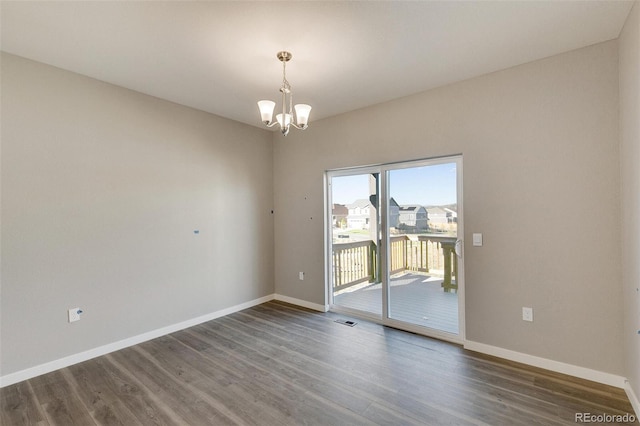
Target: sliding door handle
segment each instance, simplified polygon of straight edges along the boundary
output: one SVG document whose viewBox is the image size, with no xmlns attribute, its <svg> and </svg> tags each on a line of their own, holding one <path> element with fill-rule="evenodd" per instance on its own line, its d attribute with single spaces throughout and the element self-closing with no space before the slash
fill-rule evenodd
<svg viewBox="0 0 640 426">
<path fill-rule="evenodd" d="M 463 240 L 459 239 L 457 239 L 455 245 L 455 252 L 458 257 L 458 258 L 462 258 L 463 252 Z"/>
</svg>

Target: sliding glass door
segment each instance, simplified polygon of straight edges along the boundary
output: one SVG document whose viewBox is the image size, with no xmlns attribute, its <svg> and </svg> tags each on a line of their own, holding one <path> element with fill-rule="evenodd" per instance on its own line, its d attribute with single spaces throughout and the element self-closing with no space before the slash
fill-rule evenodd
<svg viewBox="0 0 640 426">
<path fill-rule="evenodd" d="M 458 231 L 457 162 L 452 159 L 441 162 L 432 161 L 417 165 L 391 169 L 386 172 L 388 188 L 387 197 L 388 219 L 386 225 L 388 240 L 388 315 L 389 319 L 457 335 L 459 331 L 458 276 L 459 264 L 456 249 L 459 253 Z"/>
<path fill-rule="evenodd" d="M 331 202 L 330 244 L 332 248 L 330 256 L 331 272 L 331 294 L 334 305 L 347 309 L 359 311 L 377 316 L 382 315 L 382 294 L 379 253 L 380 218 L 379 197 L 379 172 L 375 170 L 365 171 L 359 170 L 355 173 L 336 174 L 331 177 L 328 185 Z"/>
<path fill-rule="evenodd" d="M 462 244 L 459 238 L 462 234 L 461 182 L 462 157 L 456 156 L 443 158 L 327 172 L 327 209 L 329 215 L 327 245 L 327 278 L 328 293 L 332 309 L 377 320 L 384 324 L 454 341 L 463 341 L 463 312 L 464 298 Z"/>
</svg>

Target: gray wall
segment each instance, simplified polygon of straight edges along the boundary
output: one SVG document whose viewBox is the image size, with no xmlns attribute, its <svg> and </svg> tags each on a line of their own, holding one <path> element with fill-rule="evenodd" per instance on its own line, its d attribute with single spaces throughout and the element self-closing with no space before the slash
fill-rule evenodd
<svg viewBox="0 0 640 426">
<path fill-rule="evenodd" d="M 317 122 L 304 132 L 292 132 L 286 139 L 277 135 L 274 145 L 276 293 L 320 304 L 325 304 L 323 257 L 323 172 L 328 169 L 463 153 L 464 165 L 464 200 L 467 339 L 478 342 L 614 374 L 623 374 L 620 220 L 617 210 L 620 202 L 618 126 L 618 67 L 617 44 L 614 40 Z M 521 306 L 534 307 L 535 323 L 521 321 Z M 471 232 L 484 232 L 484 247 L 470 246 Z M 298 271 L 306 271 L 305 281 L 298 281 Z"/>
<path fill-rule="evenodd" d="M 640 2 L 636 1 L 620 37 L 620 125 L 622 201 L 621 207 L 622 221 L 623 287 L 625 321 L 624 326 L 625 357 L 626 361 L 625 375 L 629 380 L 636 395 L 640 395 L 640 324 L 640 151 Z"/>
<path fill-rule="evenodd" d="M 3 375 L 203 315 L 273 293 L 272 133 L 13 56 L 2 54 L 2 276 L 1 312 L 2 354 L 0 370 Z M 67 308 L 80 307 L 85 311 L 80 322 L 67 324 Z"/>
</svg>

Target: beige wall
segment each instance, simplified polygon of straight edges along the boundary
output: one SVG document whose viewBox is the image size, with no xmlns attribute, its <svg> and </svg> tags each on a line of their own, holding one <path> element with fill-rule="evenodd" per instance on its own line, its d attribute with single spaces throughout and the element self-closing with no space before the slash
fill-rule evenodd
<svg viewBox="0 0 640 426">
<path fill-rule="evenodd" d="M 0 372 L 4 375 L 203 315 L 273 293 L 272 138 L 271 133 L 14 56 L 2 54 L 2 277 L 1 311 L 2 321 L 2 361 Z M 85 311 L 80 322 L 67 324 L 67 308 L 80 307 Z"/>
<path fill-rule="evenodd" d="M 286 139 L 277 134 L 274 145 L 276 293 L 324 305 L 323 232 L 323 172 L 328 169 L 463 153 L 464 163 L 464 194 L 466 298 L 466 327 L 469 340 L 615 374 L 623 374 L 622 315 L 619 200 L 618 99 L 617 41 L 611 41 L 317 122 L 304 132 L 292 132 Z M 521 307 L 534 307 L 535 322 L 527 323 L 521 320 Z M 472 232 L 484 233 L 484 247 L 470 246 Z M 305 281 L 298 281 L 298 271 L 306 271 Z"/>
<path fill-rule="evenodd" d="M 630 377 L 637 393 L 640 374 L 637 328 L 640 239 L 640 218 L 636 216 L 640 201 L 638 106 L 638 4 L 621 38 L 619 83 L 617 41 L 604 43 L 317 122 L 304 132 L 292 132 L 286 139 L 270 133 L 10 55 L 2 54 L 2 202 L 1 347 L 0 376 L 264 296 L 275 291 L 279 294 L 324 305 L 323 172 L 328 169 L 463 153 L 466 241 L 473 232 L 484 232 L 484 247 L 465 246 L 467 289 L 467 338 L 474 341 Z M 67 324 L 65 310 L 78 305 L 86 311 L 79 323 Z M 521 306 L 534 306 L 535 323 L 521 322 Z M 622 170 L 622 229 L 615 209 L 620 203 L 620 165 Z M 305 271 L 305 281 L 298 281 L 298 271 Z M 623 149 L 618 150 L 619 122 Z M 623 295 L 626 322 L 623 336 Z M 275 204 L 275 224 L 269 211 Z"/>
<path fill-rule="evenodd" d="M 640 2 L 636 1 L 619 39 L 620 85 L 620 121 L 622 204 L 621 203 L 622 229 L 623 292 L 625 318 L 623 331 L 624 335 L 626 367 L 625 375 L 629 380 L 636 395 L 640 395 L 640 334 L 640 243 Z"/>
</svg>

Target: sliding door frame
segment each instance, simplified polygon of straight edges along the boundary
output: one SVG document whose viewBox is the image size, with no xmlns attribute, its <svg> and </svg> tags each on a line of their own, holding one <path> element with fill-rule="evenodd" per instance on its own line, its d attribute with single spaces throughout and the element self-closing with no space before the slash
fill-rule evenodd
<svg viewBox="0 0 640 426">
<path fill-rule="evenodd" d="M 381 175 L 381 167 L 377 165 L 365 166 L 339 169 L 329 170 L 325 172 L 325 198 L 326 202 L 325 217 L 325 306 L 329 306 L 330 310 L 347 314 L 363 318 L 374 322 L 381 323 L 382 318 L 370 312 L 357 310 L 342 306 L 335 305 L 333 299 L 333 269 L 332 260 L 333 252 L 332 217 L 332 205 L 333 207 L 331 180 L 336 177 L 341 177 L 368 174 L 375 174 Z M 377 217 L 379 218 L 377 226 L 378 230 L 378 240 L 376 243 L 380 240 L 380 235 L 382 224 L 382 213 L 380 208 L 381 194 L 381 183 L 379 179 L 378 184 L 378 208 Z M 382 254 L 379 248 L 378 253 L 378 264 L 384 264 Z"/>
<path fill-rule="evenodd" d="M 464 256 L 462 252 L 464 246 L 463 189 L 463 159 L 461 154 L 447 156 L 382 164 L 369 166 L 327 170 L 325 174 L 325 197 L 326 201 L 325 224 L 325 273 L 326 303 L 332 311 L 356 316 L 388 326 L 460 344 L 465 342 L 465 297 Z M 400 321 L 389 317 L 390 267 L 390 257 L 388 252 L 390 247 L 389 216 L 389 177 L 390 171 L 400 169 L 436 165 L 447 163 L 456 163 L 457 231 L 457 238 L 460 242 L 460 256 L 458 260 L 458 274 L 456 278 L 458 285 L 457 295 L 458 301 L 458 334 L 450 333 L 431 328 Z M 382 294 L 382 316 L 338 306 L 333 303 L 332 241 L 332 198 L 331 179 L 336 177 L 355 175 L 367 173 L 378 173 L 379 177 L 378 188 L 378 201 L 379 211 L 378 238 L 380 242 L 378 250 L 381 268 Z"/>
</svg>

